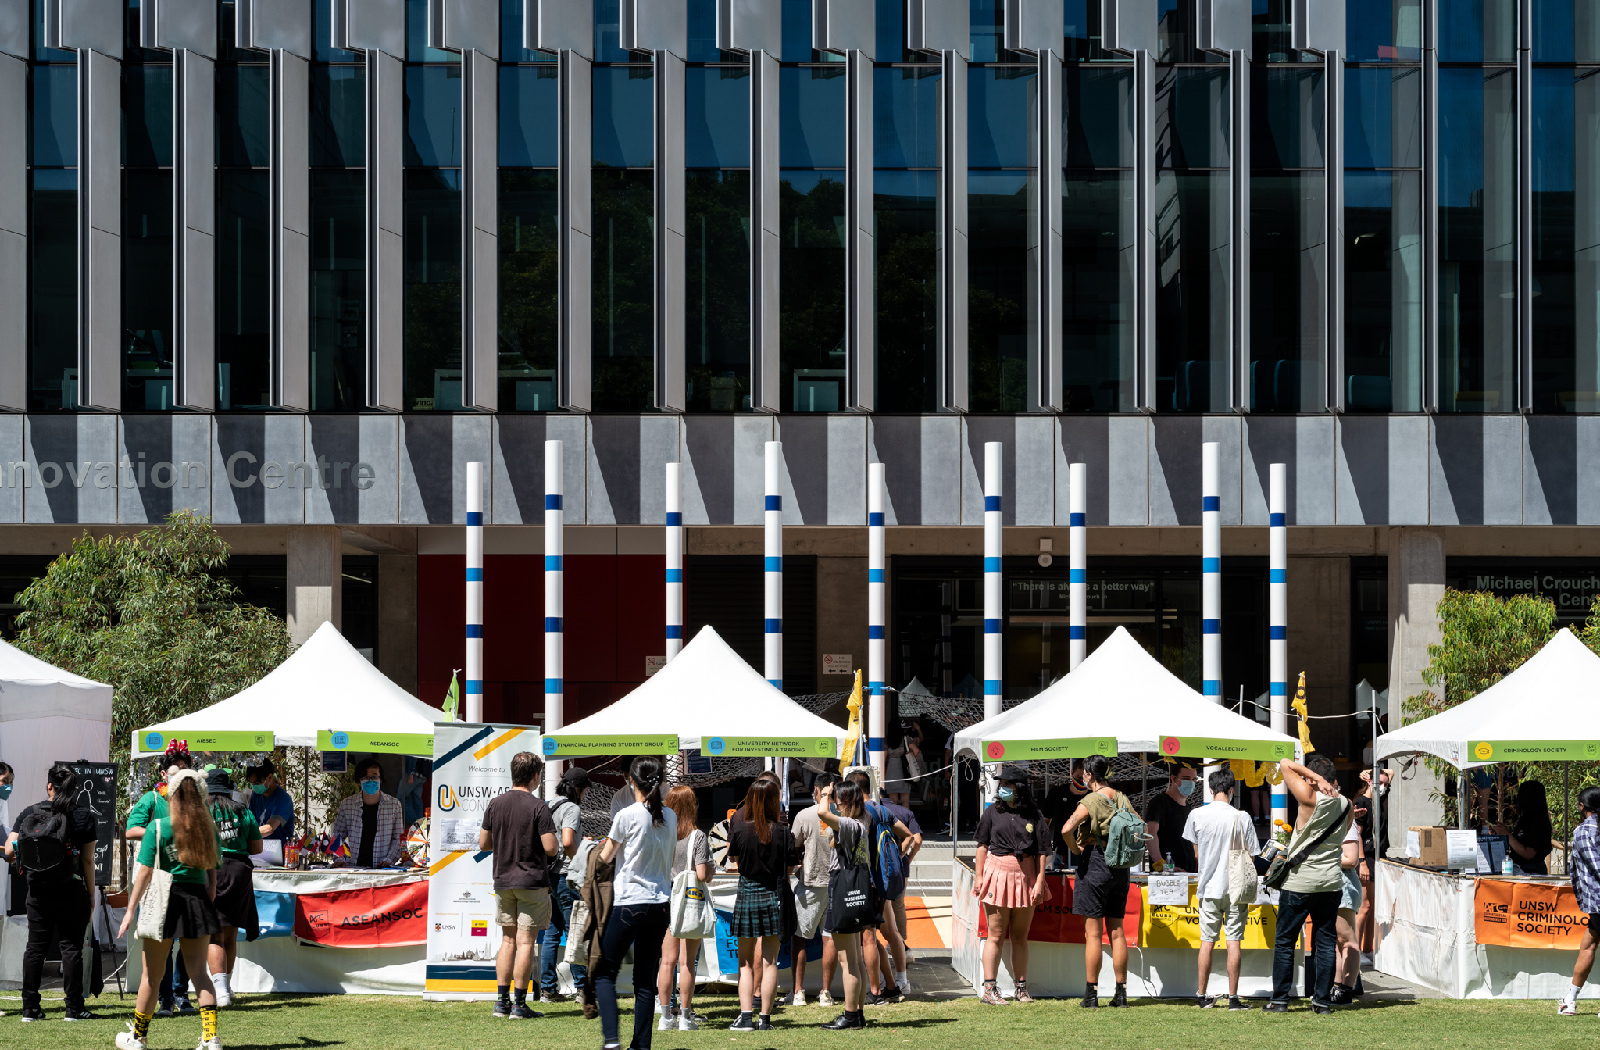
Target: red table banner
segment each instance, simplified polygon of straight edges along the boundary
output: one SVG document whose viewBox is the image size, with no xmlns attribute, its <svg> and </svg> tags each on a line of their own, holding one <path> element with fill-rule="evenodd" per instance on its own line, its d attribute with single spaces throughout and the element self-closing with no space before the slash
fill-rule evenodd
<svg viewBox="0 0 1600 1050">
<path fill-rule="evenodd" d="M 1548 948 L 1577 949 L 1589 917 L 1579 908 L 1571 886 L 1478 878 L 1475 887 L 1475 941 L 1481 945 L 1497 945 L 1522 948 Z"/>
<path fill-rule="evenodd" d="M 1072 914 L 1073 891 L 1072 878 L 1064 875 L 1046 874 L 1046 881 L 1051 897 L 1036 907 L 1028 936 L 1029 942 L 1085 943 L 1084 918 Z M 1142 902 L 1141 886 L 1130 883 L 1123 924 L 1126 943 L 1130 946 L 1140 946 Z M 980 903 L 978 936 L 987 938 L 987 919 Z M 1108 931 L 1102 928 L 1102 944 L 1110 944 Z"/>
<path fill-rule="evenodd" d="M 421 879 L 403 884 L 297 896 L 294 933 L 300 940 L 324 946 L 351 948 L 381 947 L 424 944 L 427 938 L 428 882 Z"/>
</svg>

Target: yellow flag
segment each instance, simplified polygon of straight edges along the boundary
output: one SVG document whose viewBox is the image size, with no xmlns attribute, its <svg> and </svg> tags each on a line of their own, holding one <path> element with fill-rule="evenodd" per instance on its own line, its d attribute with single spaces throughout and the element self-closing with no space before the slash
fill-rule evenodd
<svg viewBox="0 0 1600 1050">
<path fill-rule="evenodd" d="M 1296 693 L 1291 705 L 1298 718 L 1298 725 L 1299 737 L 1303 752 L 1309 754 L 1314 751 L 1310 737 L 1307 704 L 1305 693 L 1305 672 L 1299 673 Z"/>
<path fill-rule="evenodd" d="M 1248 760 L 1231 760 L 1230 767 L 1232 772 L 1236 779 L 1242 782 L 1249 787 L 1256 788 L 1262 786 L 1264 775 L 1261 768 L 1256 762 Z"/>
<path fill-rule="evenodd" d="M 855 673 L 855 682 L 847 707 L 849 714 L 847 726 L 847 736 L 839 757 L 841 765 L 848 766 L 854 763 L 854 758 L 861 732 L 861 711 L 863 699 L 862 682 L 862 672 L 858 669 Z"/>
</svg>

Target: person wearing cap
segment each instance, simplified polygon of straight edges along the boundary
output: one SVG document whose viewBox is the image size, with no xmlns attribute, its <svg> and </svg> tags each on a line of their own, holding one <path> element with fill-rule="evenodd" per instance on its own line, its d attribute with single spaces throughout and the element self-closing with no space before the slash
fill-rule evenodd
<svg viewBox="0 0 1600 1050">
<path fill-rule="evenodd" d="M 1036 905 L 1052 897 L 1045 880 L 1045 859 L 1050 851 L 1050 827 L 1029 791 L 1027 766 L 1021 763 L 1007 763 L 999 767 L 997 801 L 985 810 L 977 827 L 974 893 L 983 904 L 988 933 L 983 950 L 984 981 L 982 1003 L 1004 1004 L 996 985 L 1003 943 L 1009 935 L 1012 945 L 1011 967 L 1017 1003 L 1034 1002 L 1027 990 L 1028 934 Z"/>
<path fill-rule="evenodd" d="M 221 927 L 212 937 L 207 959 L 218 1007 L 228 1007 L 232 1002 L 231 975 L 236 960 L 238 931 L 243 929 L 249 942 L 259 935 L 259 923 L 253 886 L 253 867 L 249 857 L 263 851 L 263 842 L 259 826 L 249 808 L 234 799 L 235 786 L 230 773 L 215 767 L 207 772 L 209 811 L 216 827 L 221 863 L 216 879 L 215 905 Z"/>
</svg>

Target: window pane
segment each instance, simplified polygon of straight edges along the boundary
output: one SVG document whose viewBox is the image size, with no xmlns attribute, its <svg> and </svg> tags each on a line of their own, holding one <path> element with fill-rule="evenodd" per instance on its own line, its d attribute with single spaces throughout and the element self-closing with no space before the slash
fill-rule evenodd
<svg viewBox="0 0 1600 1050">
<path fill-rule="evenodd" d="M 797 168 L 843 168 L 846 163 L 844 126 L 846 77 L 844 68 L 806 68 L 784 67 L 780 71 L 780 130 L 779 149 L 781 166 Z"/>
<path fill-rule="evenodd" d="M 750 88 L 749 67 L 694 67 L 686 70 L 685 98 L 686 118 L 685 159 L 688 168 L 720 168 L 749 166 L 750 160 Z"/>
<path fill-rule="evenodd" d="M 936 409 L 936 172 L 878 171 L 875 175 L 876 330 L 878 410 L 889 412 L 930 412 Z"/>
<path fill-rule="evenodd" d="M 1227 69 L 1185 68 L 1164 67 L 1157 71 L 1156 92 L 1156 150 L 1158 166 L 1179 169 L 1229 166 L 1229 74 Z"/>
<path fill-rule="evenodd" d="M 1439 293 L 1438 314 L 1442 411 L 1503 412 L 1515 409 L 1516 281 L 1516 178 L 1515 81 L 1512 69 L 1440 69 L 1439 74 Z"/>
<path fill-rule="evenodd" d="M 626 62 L 631 60 L 631 54 L 620 47 L 620 10 L 621 0 L 594 0 L 595 20 L 595 62 Z"/>
<path fill-rule="evenodd" d="M 1290 49 L 1292 9 L 1293 0 L 1253 0 L 1253 53 L 1255 62 L 1300 62 L 1301 54 Z"/>
<path fill-rule="evenodd" d="M 216 68 L 216 163 L 221 166 L 267 166 L 270 162 L 270 71 L 267 65 L 222 65 Z"/>
<path fill-rule="evenodd" d="M 460 166 L 461 160 L 461 132 L 462 80 L 459 66 L 406 66 L 405 71 L 405 117 L 407 133 L 404 162 L 407 166 L 436 167 Z"/>
<path fill-rule="evenodd" d="M 31 66 L 32 92 L 32 124 L 30 140 L 31 153 L 29 163 L 36 166 L 77 166 L 77 69 L 75 65 Z"/>
<path fill-rule="evenodd" d="M 1419 167 L 1421 162 L 1421 96 L 1422 74 L 1420 67 L 1350 67 L 1345 70 L 1346 115 L 1345 124 L 1346 166 L 1351 168 L 1388 167 Z"/>
<path fill-rule="evenodd" d="M 993 62 L 1010 60 L 1009 53 L 1003 51 L 1004 37 L 1003 0 L 969 0 L 970 62 Z M 1007 54 L 1006 58 L 1001 58 L 1002 53 Z"/>
<path fill-rule="evenodd" d="M 1064 0 L 1064 27 L 1063 56 L 1069 60 L 1097 60 L 1122 58 L 1104 51 L 1100 46 L 1101 36 L 1101 0 Z"/>
<path fill-rule="evenodd" d="M 125 346 L 123 354 L 124 383 L 122 407 L 124 411 L 172 409 L 172 328 L 173 324 L 172 245 L 173 224 L 172 177 L 171 170 L 125 170 L 123 174 L 122 287 L 122 310 Z"/>
<path fill-rule="evenodd" d="M 1156 62 L 1221 62 L 1225 60 L 1198 50 L 1196 46 L 1196 5 L 1188 0 L 1158 0 L 1158 40 L 1156 56 Z"/>
<path fill-rule="evenodd" d="M 1127 67 L 1092 67 L 1071 63 L 1064 70 L 1065 104 L 1063 108 L 1065 165 L 1072 168 L 1132 167 L 1133 163 L 1133 126 L 1132 69 Z"/>
<path fill-rule="evenodd" d="M 813 0 L 782 0 L 782 43 L 781 62 L 802 62 L 818 60 L 812 52 Z"/>
<path fill-rule="evenodd" d="M 686 60 L 690 62 L 718 62 L 723 56 L 716 46 L 716 10 L 720 0 L 678 0 L 686 7 L 687 23 L 687 51 Z"/>
<path fill-rule="evenodd" d="M 781 403 L 784 411 L 841 411 L 845 405 L 845 209 L 843 171 L 785 171 L 780 186 L 780 363 L 782 378 Z"/>
<path fill-rule="evenodd" d="M 216 288 L 217 368 L 217 409 L 264 409 L 270 404 L 269 320 L 268 311 L 271 297 L 261 293 L 271 287 L 270 261 L 270 173 L 264 170 L 225 170 L 217 172 Z"/>
<path fill-rule="evenodd" d="M 32 11 L 32 56 L 35 61 L 44 62 L 76 62 L 76 51 L 44 47 L 45 27 L 44 0 L 30 0 Z"/>
<path fill-rule="evenodd" d="M 77 407 L 77 305 L 76 172 L 67 170 L 39 170 L 31 173 L 28 249 L 29 259 L 29 409 L 35 412 Z"/>
<path fill-rule="evenodd" d="M 558 344 L 559 254 L 556 235 L 558 219 L 557 173 L 551 171 L 500 171 L 499 210 L 499 300 L 500 306 L 499 411 L 550 411 L 556 408 L 556 375 Z"/>
<path fill-rule="evenodd" d="M 1347 61 L 1392 61 L 1415 62 L 1421 59 L 1422 0 L 1345 0 Z"/>
<path fill-rule="evenodd" d="M 1324 204 L 1326 183 L 1320 171 L 1280 175 L 1254 175 L 1251 180 L 1251 243 L 1250 334 L 1251 358 L 1248 395 L 1252 412 L 1309 412 L 1323 409 L 1326 268 Z"/>
<path fill-rule="evenodd" d="M 1065 406 L 1068 411 L 1119 412 L 1135 409 L 1134 296 L 1136 213 L 1133 176 L 1129 172 L 1071 173 L 1065 175 L 1063 215 L 1063 360 Z"/>
<path fill-rule="evenodd" d="M 557 67 L 505 66 L 500 67 L 499 124 L 499 164 L 503 167 L 556 167 L 559 162 L 558 138 L 559 80 Z"/>
<path fill-rule="evenodd" d="M 1511 62 L 1515 56 L 1517 0 L 1449 0 L 1438 4 L 1439 61 L 1444 62 Z"/>
<path fill-rule="evenodd" d="M 404 363 L 405 401 L 411 411 L 459 410 L 462 406 L 461 334 L 461 211 L 460 172 L 455 170 L 413 170 L 405 172 L 404 229 L 405 275 L 404 302 Z"/>
<path fill-rule="evenodd" d="M 1537 69 L 1533 70 L 1533 298 L 1531 303 L 1533 332 L 1533 409 L 1538 412 L 1600 412 L 1600 251 L 1600 166 L 1600 79 L 1595 70 Z"/>
<path fill-rule="evenodd" d="M 312 166 L 361 166 L 365 164 L 365 68 L 360 66 L 314 65 L 311 70 L 310 162 Z"/>
<path fill-rule="evenodd" d="M 968 179 L 969 235 L 969 407 L 975 412 L 1019 412 L 1028 410 L 1030 305 L 1028 264 L 1030 232 L 1029 175 L 1022 172 L 969 172 Z"/>
<path fill-rule="evenodd" d="M 1027 167 L 1033 164 L 1030 128 L 1030 113 L 1036 108 L 1037 70 L 1031 67 L 975 67 L 968 70 L 968 162 L 970 167 Z"/>
<path fill-rule="evenodd" d="M 1346 286 L 1345 291 L 1345 407 L 1352 412 L 1420 411 L 1421 405 L 1421 178 L 1418 172 L 1349 172 L 1345 177 Z"/>
<path fill-rule="evenodd" d="M 360 51 L 345 51 L 331 46 L 332 34 L 331 28 L 333 0 L 313 0 L 314 29 L 312 42 L 315 60 L 321 62 L 362 62 L 365 56 Z"/>
<path fill-rule="evenodd" d="M 1323 128 L 1325 109 L 1323 93 L 1323 71 L 1318 68 L 1286 68 L 1255 65 L 1252 69 L 1252 91 L 1251 95 L 1252 125 L 1251 160 L 1254 168 L 1313 168 L 1323 165 Z"/>
<path fill-rule="evenodd" d="M 527 0 L 500 0 L 500 61 L 507 63 L 538 62 L 556 62 L 556 56 L 550 53 L 524 48 L 524 10 Z"/>
<path fill-rule="evenodd" d="M 173 94 L 172 67 L 168 65 L 142 65 L 129 63 L 123 65 L 123 164 L 143 167 L 170 166 L 172 162 L 173 136 L 172 132 Z"/>
<path fill-rule="evenodd" d="M 750 184 L 748 171 L 691 171 L 686 179 L 686 233 L 687 295 L 686 326 L 687 404 L 690 411 L 732 411 L 749 407 L 750 353 L 749 309 L 750 295 Z"/>
<path fill-rule="evenodd" d="M 937 167 L 938 68 L 917 69 L 880 67 L 875 69 L 874 114 L 874 165 L 880 168 Z"/>
<path fill-rule="evenodd" d="M 597 67 L 593 68 L 593 159 L 595 164 L 616 167 L 650 167 L 653 162 L 653 109 L 652 70 L 648 67 Z"/>
<path fill-rule="evenodd" d="M 593 171 L 593 408 L 597 411 L 637 412 L 651 409 L 654 405 L 653 310 L 653 172 L 648 169 L 621 170 L 598 167 Z"/>
<path fill-rule="evenodd" d="M 410 62 L 459 63 L 461 58 L 456 52 L 427 47 L 427 8 L 432 0 L 405 0 L 406 10 L 406 60 Z"/>
<path fill-rule="evenodd" d="M 1590 0 L 1531 0 L 1533 7 L 1533 62 L 1600 62 L 1600 9 Z"/>
<path fill-rule="evenodd" d="M 320 411 L 356 411 L 365 405 L 365 173 L 360 170 L 313 170 L 310 176 L 311 239 L 310 279 L 312 300 L 310 365 L 312 410 Z"/>
<path fill-rule="evenodd" d="M 1157 349 L 1157 408 L 1181 412 L 1225 411 L 1229 405 L 1227 381 L 1229 353 L 1227 321 L 1229 306 L 1229 186 L 1227 174 L 1176 175 L 1163 171 L 1157 173 L 1155 188 L 1157 259 L 1156 345 Z"/>
</svg>

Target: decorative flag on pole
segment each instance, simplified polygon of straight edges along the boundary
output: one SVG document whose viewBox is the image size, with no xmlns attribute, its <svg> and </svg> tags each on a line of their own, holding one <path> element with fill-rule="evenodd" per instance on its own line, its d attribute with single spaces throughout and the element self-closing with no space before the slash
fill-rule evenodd
<svg viewBox="0 0 1600 1050">
<path fill-rule="evenodd" d="M 862 672 L 857 668 L 853 689 L 847 704 L 849 714 L 847 722 L 847 736 L 840 752 L 839 759 L 842 764 L 849 765 L 854 763 L 861 730 L 861 712 L 863 692 Z"/>
<path fill-rule="evenodd" d="M 459 720 L 459 687 L 457 679 L 457 674 L 460 669 L 453 669 L 452 674 L 452 679 L 443 704 L 442 710 L 449 720 Z"/>
<path fill-rule="evenodd" d="M 1292 707 L 1298 719 L 1298 729 L 1300 742 L 1304 753 L 1308 754 L 1315 750 L 1310 740 L 1307 704 L 1305 693 L 1305 672 L 1299 672 L 1296 694 L 1292 703 Z"/>
</svg>

